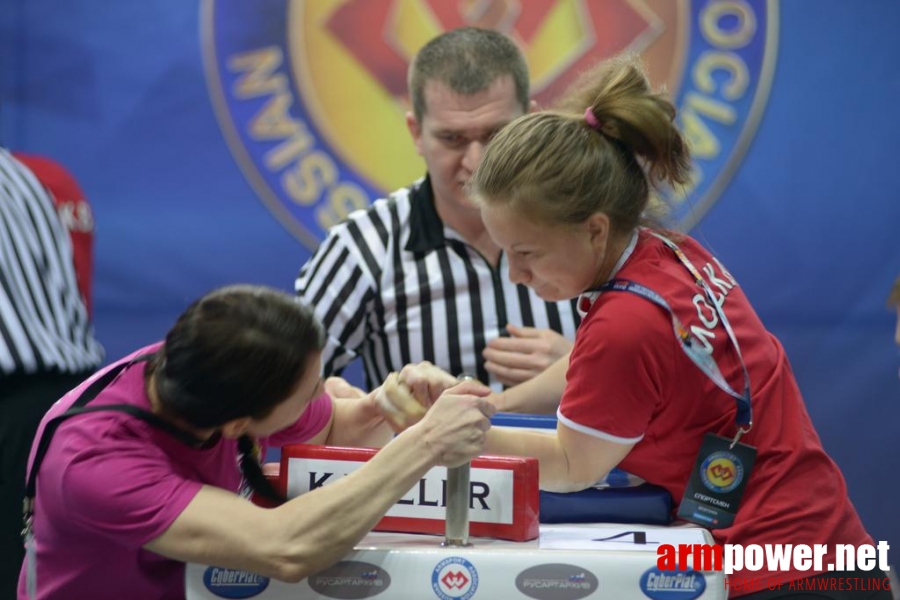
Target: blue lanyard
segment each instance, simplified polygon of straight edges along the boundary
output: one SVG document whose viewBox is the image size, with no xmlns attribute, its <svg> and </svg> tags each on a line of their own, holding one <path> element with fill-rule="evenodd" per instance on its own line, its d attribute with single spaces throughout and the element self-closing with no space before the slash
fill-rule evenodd
<svg viewBox="0 0 900 600">
<path fill-rule="evenodd" d="M 633 293 L 659 306 L 668 312 L 671 318 L 674 332 L 682 349 L 695 365 L 721 389 L 735 399 L 737 406 L 736 423 L 739 431 L 732 444 L 736 443 L 742 434 L 748 432 L 752 426 L 752 415 L 749 373 L 741 353 L 739 345 L 728 320 L 713 292 L 695 267 L 679 248 L 667 238 L 651 232 L 673 251 L 681 263 L 692 275 L 697 283 L 703 290 L 710 303 L 714 308 L 728 336 L 734 347 L 741 365 L 744 380 L 743 393 L 739 394 L 728 384 L 712 356 L 703 349 L 704 344 L 682 324 L 669 305 L 658 293 L 638 283 L 623 279 L 613 279 L 594 291 L 620 291 Z"/>
</svg>

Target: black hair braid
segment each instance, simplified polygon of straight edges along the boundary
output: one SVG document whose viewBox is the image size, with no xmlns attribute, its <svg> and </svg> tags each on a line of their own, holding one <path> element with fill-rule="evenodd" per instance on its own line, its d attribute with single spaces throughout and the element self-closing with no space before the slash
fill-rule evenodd
<svg viewBox="0 0 900 600">
<path fill-rule="evenodd" d="M 254 492 L 255 493 L 271 501 L 278 503 L 284 503 L 286 499 L 269 481 L 264 475 L 260 464 L 255 453 L 255 444 L 252 438 L 247 435 L 242 435 L 238 440 L 238 449 L 240 453 L 240 469 L 244 478 Z"/>
</svg>

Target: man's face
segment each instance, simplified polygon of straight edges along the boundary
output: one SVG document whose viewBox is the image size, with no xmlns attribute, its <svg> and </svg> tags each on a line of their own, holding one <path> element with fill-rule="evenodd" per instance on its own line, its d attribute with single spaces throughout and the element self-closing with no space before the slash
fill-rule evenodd
<svg viewBox="0 0 900 600">
<path fill-rule="evenodd" d="M 412 113 L 407 114 L 407 123 L 418 152 L 425 160 L 433 188 L 436 206 L 443 211 L 473 211 L 477 210 L 463 192 L 463 188 L 480 162 L 485 145 L 501 128 L 525 112 L 516 97 L 514 81 L 510 75 L 504 75 L 495 80 L 487 89 L 469 96 L 457 94 L 438 81 L 427 81 L 424 90 L 426 110 L 420 123 Z"/>
</svg>

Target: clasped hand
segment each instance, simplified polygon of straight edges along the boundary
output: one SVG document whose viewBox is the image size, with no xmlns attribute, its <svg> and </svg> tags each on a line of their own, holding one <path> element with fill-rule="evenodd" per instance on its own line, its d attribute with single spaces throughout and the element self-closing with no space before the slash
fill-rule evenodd
<svg viewBox="0 0 900 600">
<path fill-rule="evenodd" d="M 513 386 L 531 379 L 542 372 L 571 350 L 573 343 L 561 334 L 551 330 L 516 326 L 508 323 L 509 337 L 499 337 L 489 341 L 483 353 L 485 360 L 485 368 L 504 385 Z"/>
</svg>

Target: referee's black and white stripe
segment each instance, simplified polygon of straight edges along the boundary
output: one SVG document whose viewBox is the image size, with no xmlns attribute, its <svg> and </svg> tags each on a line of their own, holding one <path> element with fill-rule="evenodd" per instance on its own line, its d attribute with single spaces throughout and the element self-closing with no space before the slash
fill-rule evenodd
<svg viewBox="0 0 900 600">
<path fill-rule="evenodd" d="M 5 150 L 0 147 L 0 379 L 5 375 L 49 372 L 76 373 L 97 367 L 102 359 L 102 349 L 93 336 L 85 306 L 80 296 L 75 277 L 71 240 L 56 212 L 52 199 L 32 173 Z"/>
<path fill-rule="evenodd" d="M 508 263 L 505 254 L 495 269 L 453 230 L 443 225 L 434 208 L 429 179 L 425 178 L 410 188 L 399 190 L 363 211 L 358 211 L 335 227 L 302 269 L 295 285 L 298 296 L 313 307 L 329 333 L 322 359 L 325 375 L 338 374 L 352 360 L 361 355 L 369 387 L 380 384 L 389 372 L 398 370 L 408 363 L 428 360 L 455 375 L 469 372 L 498 390 L 502 387 L 485 369 L 482 354 L 488 340 L 504 334 L 506 323 L 556 330 L 572 340 L 580 319 L 573 302 L 546 303 L 525 286 L 513 284 L 508 280 Z"/>
</svg>

